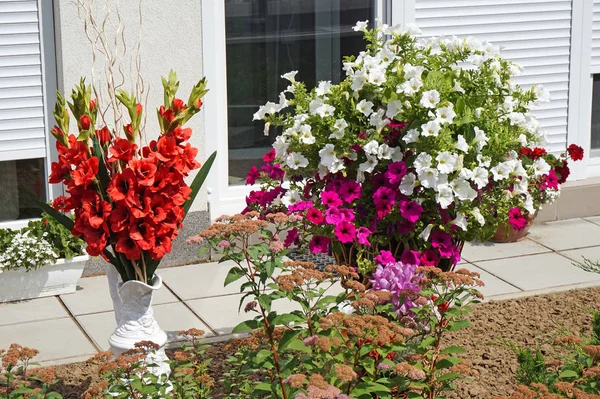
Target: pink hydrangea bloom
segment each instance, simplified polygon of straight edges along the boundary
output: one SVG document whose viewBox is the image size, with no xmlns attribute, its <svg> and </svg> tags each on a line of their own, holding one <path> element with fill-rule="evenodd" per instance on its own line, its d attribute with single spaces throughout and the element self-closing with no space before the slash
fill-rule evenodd
<svg viewBox="0 0 600 399">
<path fill-rule="evenodd" d="M 407 290 L 417 293 L 421 290 L 418 282 L 420 277 L 414 273 L 418 266 L 413 264 L 405 264 L 401 262 L 398 262 L 385 265 L 379 265 L 373 274 L 371 282 L 374 290 L 383 290 L 392 293 L 392 302 L 395 306 L 397 312 L 400 317 L 411 313 L 410 309 L 416 306 L 411 299 L 402 294 Z"/>
</svg>

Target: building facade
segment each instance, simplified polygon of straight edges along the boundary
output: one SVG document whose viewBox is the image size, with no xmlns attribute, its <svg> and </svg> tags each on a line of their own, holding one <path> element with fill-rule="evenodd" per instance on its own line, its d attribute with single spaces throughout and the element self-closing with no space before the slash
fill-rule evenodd
<svg viewBox="0 0 600 399">
<path fill-rule="evenodd" d="M 144 0 L 140 14 L 137 2 L 118 2 L 114 0 L 95 0 L 100 13 L 106 7 L 118 7 L 125 24 L 124 39 L 131 49 L 139 38 L 143 78 L 149 88 L 148 105 L 150 109 L 162 102 L 160 77 L 172 69 L 177 70 L 183 92 L 202 76 L 207 76 L 210 88 L 202 114 L 190 122 L 194 132 L 192 144 L 200 148 L 199 161 L 216 149 L 219 154 L 203 193 L 191 209 L 198 215 L 210 210 L 211 217 L 239 212 L 250 189 L 244 183 L 246 173 L 268 149 L 275 135 L 273 131 L 265 135 L 262 124 L 252 121 L 252 113 L 268 100 L 275 100 L 285 84 L 278 76 L 292 69 L 299 70 L 299 78 L 310 85 L 322 80 L 338 81 L 343 78 L 342 56 L 359 53 L 363 40 L 352 28 L 357 20 L 382 21 L 392 24 L 417 23 L 426 35 L 476 36 L 502 46 L 504 56 L 522 65 L 525 73 L 516 78 L 519 85 L 543 84 L 551 92 L 552 100 L 535 111 L 542 128 L 548 132 L 548 150 L 559 153 L 574 142 L 586 150 L 586 160 L 576 165 L 559 201 L 542 212 L 539 221 L 600 214 L 600 0 L 174 0 L 168 1 Z M 48 133 L 53 124 L 54 90 L 68 93 L 82 75 L 91 79 L 91 71 L 102 67 L 93 62 L 92 51 L 76 6 L 71 0 L 0 0 L 0 226 L 18 226 L 37 214 L 26 201 L 26 193 L 34 193 L 41 198 L 51 199 L 63 193 L 61 186 L 46 184 L 50 164 L 55 157 L 53 137 Z M 147 127 L 149 132 L 157 128 L 150 117 Z"/>
</svg>

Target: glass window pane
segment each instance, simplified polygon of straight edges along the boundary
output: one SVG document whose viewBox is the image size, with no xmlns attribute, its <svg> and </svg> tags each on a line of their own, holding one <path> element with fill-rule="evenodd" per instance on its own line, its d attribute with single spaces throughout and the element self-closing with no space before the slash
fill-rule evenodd
<svg viewBox="0 0 600 399">
<path fill-rule="evenodd" d="M 35 218 L 40 216 L 40 210 L 30 201 L 32 195 L 45 200 L 46 194 L 45 161 L 44 157 L 39 159 L 32 159 L 8 161 L 4 161 L 0 162 L 0 175 L 2 178 L 2 188 L 0 191 L 0 222 L 19 219 Z"/>
<path fill-rule="evenodd" d="M 314 86 L 318 81 L 327 80 L 337 83 L 344 77 L 342 69 L 342 57 L 359 53 L 364 47 L 362 32 L 354 32 L 352 28 L 358 20 L 374 20 L 375 0 L 226 0 L 225 6 L 226 20 L 226 47 L 227 69 L 229 167 L 229 185 L 245 184 L 245 176 L 252 165 L 262 165 L 261 158 L 269 149 L 278 132 L 273 128 L 266 137 L 263 130 L 264 123 L 251 120 L 258 107 L 269 101 L 277 102 L 279 93 L 290 83 L 280 78 L 281 74 L 298 69 L 297 79 L 306 82 L 309 88 Z"/>
<path fill-rule="evenodd" d="M 600 157 L 600 75 L 593 75 L 593 89 L 592 112 L 591 142 L 591 157 Z"/>
</svg>

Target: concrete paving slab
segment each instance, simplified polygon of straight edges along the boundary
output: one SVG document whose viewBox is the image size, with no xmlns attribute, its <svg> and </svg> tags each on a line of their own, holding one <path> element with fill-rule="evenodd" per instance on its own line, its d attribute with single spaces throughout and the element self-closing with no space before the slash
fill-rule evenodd
<svg viewBox="0 0 600 399">
<path fill-rule="evenodd" d="M 528 238 L 540 244 L 557 251 L 567 250 L 600 245 L 600 225 L 595 224 L 583 219 L 571 219 L 559 221 L 537 224 L 533 225 L 529 233 Z"/>
<path fill-rule="evenodd" d="M 206 263 L 202 264 L 184 266 L 162 270 L 161 275 L 165 284 L 178 296 L 185 300 L 217 296 L 221 295 L 239 293 L 239 288 L 243 280 L 240 280 L 224 287 L 225 278 L 233 263 Z"/>
<path fill-rule="evenodd" d="M 471 243 L 465 243 L 461 257 L 470 262 L 515 257 L 540 253 L 551 252 L 551 250 L 528 239 L 525 239 L 518 242 L 512 243 L 475 242 Z"/>
<path fill-rule="evenodd" d="M 522 291 L 520 289 L 506 282 L 482 269 L 472 264 L 467 263 L 465 264 L 459 265 L 471 271 L 479 273 L 481 279 L 486 285 L 477 289 L 484 295 L 484 300 L 498 295 L 503 295 L 520 292 Z"/>
<path fill-rule="evenodd" d="M 69 318 L 69 315 L 57 297 L 45 297 L 32 300 L 0 304 L 0 326 L 31 322 L 36 321 L 51 320 L 65 318 Z"/>
</svg>

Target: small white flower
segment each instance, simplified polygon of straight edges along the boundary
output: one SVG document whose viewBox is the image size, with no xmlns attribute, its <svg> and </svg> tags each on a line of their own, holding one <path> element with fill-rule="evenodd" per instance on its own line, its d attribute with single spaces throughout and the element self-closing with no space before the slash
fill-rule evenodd
<svg viewBox="0 0 600 399">
<path fill-rule="evenodd" d="M 476 184 L 479 189 L 481 189 L 486 186 L 489 182 L 489 173 L 487 169 L 483 167 L 479 167 L 474 168 L 473 171 L 472 181 Z"/>
<path fill-rule="evenodd" d="M 323 118 L 333 116 L 335 109 L 336 108 L 331 105 L 327 104 L 323 104 L 315 110 L 316 114 Z"/>
<path fill-rule="evenodd" d="M 451 186 L 456 197 L 457 198 L 462 201 L 470 201 L 474 200 L 477 196 L 477 191 L 472 188 L 470 183 L 463 179 L 458 178 L 452 181 Z"/>
<path fill-rule="evenodd" d="M 535 212 L 536 211 L 534 206 L 533 199 L 530 194 L 527 194 L 527 196 L 523 206 L 530 214 L 534 214 Z"/>
<path fill-rule="evenodd" d="M 481 154 L 478 154 L 476 158 L 480 166 L 487 168 L 489 168 L 489 167 L 491 163 L 491 159 L 489 156 L 485 156 Z"/>
<path fill-rule="evenodd" d="M 495 166 L 490 169 L 493 175 L 493 179 L 496 181 L 500 181 L 508 178 L 509 177 L 512 170 L 510 163 L 506 162 L 502 162 Z"/>
<path fill-rule="evenodd" d="M 364 32 L 367 30 L 368 24 L 369 21 L 367 20 L 363 21 L 357 21 L 356 25 L 353 28 L 353 30 L 357 32 L 360 31 Z"/>
<path fill-rule="evenodd" d="M 379 148 L 379 143 L 375 140 L 371 140 L 371 141 L 366 144 L 365 144 L 363 148 L 366 154 L 371 155 L 377 155 Z"/>
<path fill-rule="evenodd" d="M 456 81 L 455 79 L 454 84 L 452 91 L 456 92 L 465 93 L 465 91 L 461 86 L 460 82 L 457 79 Z"/>
<path fill-rule="evenodd" d="M 287 206 L 293 205 L 301 200 L 301 196 L 299 192 L 296 190 L 292 190 L 290 189 L 285 193 L 282 199 L 283 204 Z"/>
<path fill-rule="evenodd" d="M 451 224 L 455 225 L 459 227 L 464 231 L 467 231 L 468 227 L 468 223 L 466 218 L 461 212 L 457 212 L 455 219 L 451 221 Z"/>
<path fill-rule="evenodd" d="M 403 68 L 403 70 L 405 74 L 405 78 L 408 80 L 415 78 L 420 80 L 421 78 L 422 72 L 426 69 L 422 66 L 414 66 L 410 63 L 406 63 Z"/>
<path fill-rule="evenodd" d="M 433 228 L 434 227 L 433 224 L 428 224 L 423 231 L 419 234 L 419 238 L 420 238 L 425 241 L 428 241 L 428 239 Z"/>
<path fill-rule="evenodd" d="M 536 96 L 538 102 L 550 102 L 551 98 L 550 93 L 546 88 L 541 85 L 535 85 L 534 88 L 534 92 Z"/>
<path fill-rule="evenodd" d="M 379 146 L 377 153 L 377 157 L 380 159 L 384 159 L 388 160 L 392 158 L 396 151 L 395 149 L 388 146 L 388 145 L 384 143 Z"/>
<path fill-rule="evenodd" d="M 372 84 L 378 86 L 380 86 L 387 81 L 386 80 L 385 70 L 380 68 L 374 68 L 369 71 L 367 81 Z"/>
<path fill-rule="evenodd" d="M 441 128 L 438 122 L 434 120 L 435 121 L 430 121 L 425 124 L 421 125 L 422 132 L 421 135 L 425 137 L 432 136 L 437 137 Z"/>
<path fill-rule="evenodd" d="M 476 108 L 474 112 L 475 118 L 479 119 L 481 116 L 481 114 L 483 110 L 483 108 L 479 107 L 477 108 Z"/>
<path fill-rule="evenodd" d="M 453 110 L 452 104 L 448 106 L 439 108 L 436 111 L 436 121 L 441 124 L 453 123 L 452 122 L 454 118 L 455 118 L 456 114 Z"/>
<path fill-rule="evenodd" d="M 356 107 L 357 110 L 367 117 L 373 112 L 373 103 L 364 99 L 358 103 Z"/>
<path fill-rule="evenodd" d="M 347 122 L 343 119 L 337 119 L 334 124 L 334 129 L 335 129 L 332 134 L 330 134 L 329 138 L 333 138 L 340 139 L 344 136 L 344 132 L 345 130 L 348 126 Z"/>
<path fill-rule="evenodd" d="M 425 108 L 435 108 L 437 104 L 438 104 L 440 100 L 440 96 L 438 91 L 436 90 L 430 90 L 423 93 L 420 101 L 420 105 Z"/>
<path fill-rule="evenodd" d="M 406 95 L 411 95 L 417 92 L 423 85 L 422 80 L 416 77 L 413 77 L 402 84 L 402 85 L 398 86 L 397 90 L 398 92 L 402 92 Z"/>
<path fill-rule="evenodd" d="M 399 188 L 400 191 L 403 195 L 410 196 L 413 194 L 413 191 L 416 186 L 416 176 L 412 173 L 408 173 L 402 177 Z"/>
<path fill-rule="evenodd" d="M 520 142 L 521 146 L 526 146 L 528 145 L 528 141 L 526 136 L 524 134 L 520 134 L 518 138 L 519 142 Z"/>
<path fill-rule="evenodd" d="M 478 223 L 482 226 L 486 225 L 485 224 L 485 219 L 481 213 L 478 207 L 476 207 L 472 209 L 471 213 L 475 218 Z"/>
<path fill-rule="evenodd" d="M 372 113 L 370 117 L 369 116 L 369 121 L 370 125 L 374 126 L 377 132 L 381 131 L 388 124 L 388 120 L 384 118 L 384 112 L 381 108 L 376 112 Z"/>
<path fill-rule="evenodd" d="M 291 83 L 295 83 L 295 76 L 297 75 L 298 71 L 296 70 L 294 70 L 281 75 L 281 78 L 285 79 L 291 82 Z"/>
<path fill-rule="evenodd" d="M 398 100 L 397 100 L 390 102 L 387 106 L 386 116 L 391 119 L 392 119 L 402 111 L 402 101 Z"/>
<path fill-rule="evenodd" d="M 327 167 L 331 167 L 332 166 L 334 162 L 338 160 L 337 155 L 336 157 L 335 147 L 333 144 L 327 143 L 324 148 L 319 151 L 319 155 L 321 160 L 320 162 Z"/>
<path fill-rule="evenodd" d="M 300 168 L 305 168 L 309 163 L 308 159 L 303 155 L 297 152 L 291 152 L 293 153 L 289 154 L 286 160 L 286 165 L 291 169 L 296 170 Z"/>
<path fill-rule="evenodd" d="M 369 155 L 368 154 L 367 159 L 364 163 L 359 164 L 359 171 L 368 173 L 372 173 L 375 167 L 378 163 L 377 158 L 374 156 Z"/>
<path fill-rule="evenodd" d="M 321 97 L 326 95 L 330 93 L 331 89 L 331 82 L 329 81 L 320 81 L 315 91 L 316 95 Z"/>
<path fill-rule="evenodd" d="M 534 161 L 533 165 L 534 173 L 535 176 L 540 176 L 548 174 L 551 168 L 549 164 L 542 158 L 538 158 L 538 159 Z"/>
<path fill-rule="evenodd" d="M 454 171 L 458 160 L 458 156 L 456 154 L 452 154 L 444 151 L 445 152 L 440 152 L 436 158 L 438 162 L 437 169 L 442 173 L 448 174 Z"/>
<path fill-rule="evenodd" d="M 289 147 L 289 139 L 286 137 L 282 135 L 278 136 L 277 136 L 272 146 L 275 150 L 277 158 L 282 158 L 283 156 L 287 151 Z"/>
<path fill-rule="evenodd" d="M 420 135 L 419 131 L 416 129 L 409 129 L 405 134 L 402 139 L 406 144 L 417 142 Z"/>
<path fill-rule="evenodd" d="M 473 141 L 477 149 L 477 151 L 481 151 L 485 146 L 489 140 L 489 139 L 483 130 L 479 129 L 478 127 L 474 127 L 475 135 L 474 141 Z"/>
<path fill-rule="evenodd" d="M 367 81 L 367 77 L 365 73 L 362 71 L 358 71 L 353 75 L 352 76 L 352 82 L 351 89 L 355 91 L 358 91 L 362 89 L 364 85 Z"/>
<path fill-rule="evenodd" d="M 314 136 L 312 135 L 311 130 L 311 126 L 309 125 L 303 125 L 300 129 L 299 134 L 299 138 L 302 143 L 307 144 L 314 144 L 316 140 Z"/>
<path fill-rule="evenodd" d="M 431 155 L 428 154 L 424 152 L 421 152 L 416 158 L 414 162 L 413 163 L 417 172 L 419 172 L 423 170 L 424 169 L 429 168 L 431 167 L 432 159 Z"/>
<path fill-rule="evenodd" d="M 447 184 L 440 184 L 437 188 L 436 200 L 442 209 L 447 209 L 454 201 L 453 192 L 451 187 Z"/>
<path fill-rule="evenodd" d="M 457 141 L 454 147 L 455 148 L 466 153 L 469 151 L 469 146 L 465 139 L 463 135 L 458 135 L 457 137 Z"/>
</svg>

